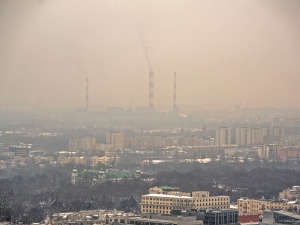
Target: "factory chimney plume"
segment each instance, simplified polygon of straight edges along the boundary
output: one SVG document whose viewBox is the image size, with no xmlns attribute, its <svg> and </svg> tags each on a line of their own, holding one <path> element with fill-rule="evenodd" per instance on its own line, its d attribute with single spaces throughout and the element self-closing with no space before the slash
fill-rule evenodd
<svg viewBox="0 0 300 225">
<path fill-rule="evenodd" d="M 154 75 L 153 71 L 149 71 L 149 109 L 153 110 L 154 106 L 153 105 L 153 99 L 154 95 L 153 90 L 154 85 L 153 80 Z"/>
</svg>

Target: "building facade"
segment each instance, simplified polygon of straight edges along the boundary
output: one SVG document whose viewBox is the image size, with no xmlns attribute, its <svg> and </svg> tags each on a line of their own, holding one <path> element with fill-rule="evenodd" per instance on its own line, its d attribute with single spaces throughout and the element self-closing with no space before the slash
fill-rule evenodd
<svg viewBox="0 0 300 225">
<path fill-rule="evenodd" d="M 73 139 L 69 140 L 69 151 L 83 151 L 94 150 L 96 147 L 96 138 L 92 138 L 86 137 L 88 138 Z"/>
<path fill-rule="evenodd" d="M 279 193 L 279 199 L 284 200 L 295 200 L 299 198 L 300 196 L 300 186 L 294 186 L 290 189 L 291 188 L 286 189 Z"/>
<path fill-rule="evenodd" d="M 124 134 L 120 132 L 106 132 L 106 144 L 111 144 L 111 147 L 114 149 L 122 149 L 124 148 L 125 144 Z"/>
<path fill-rule="evenodd" d="M 209 192 L 207 191 L 194 191 L 193 193 L 192 191 L 192 196 L 194 199 L 194 204 L 196 209 L 229 209 L 230 207 L 230 197 L 228 196 L 209 196 Z"/>
<path fill-rule="evenodd" d="M 225 127 L 220 127 L 216 132 L 215 144 L 220 146 L 223 145 L 230 145 L 232 144 L 231 137 L 231 128 Z"/>
<path fill-rule="evenodd" d="M 186 210 L 193 209 L 194 207 L 194 199 L 193 197 L 185 196 L 181 196 L 165 194 L 147 194 L 141 196 L 141 213 L 148 214 L 148 213 L 165 214 L 170 214 L 172 210 L 178 209 L 181 210 Z"/>
<path fill-rule="evenodd" d="M 141 213 L 150 213 L 169 214 L 173 210 L 187 210 L 192 209 L 196 210 L 211 209 L 230 209 L 230 196 L 209 196 L 209 191 L 195 191 L 191 193 L 187 192 L 180 192 L 177 190 L 164 190 L 160 188 L 155 187 L 150 189 L 148 192 L 152 194 L 142 195 L 141 200 Z"/>
<path fill-rule="evenodd" d="M 280 147 L 276 145 L 271 145 L 267 146 L 265 145 L 263 146 L 259 146 L 257 149 L 257 151 L 259 158 L 269 160 L 277 160 L 278 158 L 278 154 L 280 150 Z"/>
<path fill-rule="evenodd" d="M 209 210 L 206 212 L 205 213 L 204 224 L 209 225 L 217 225 L 234 224 L 238 224 L 238 211 L 236 210 L 231 210 L 227 209 L 229 210 Z"/>
<path fill-rule="evenodd" d="M 241 198 L 239 199 L 238 200 L 238 205 L 239 215 L 254 214 L 261 214 L 264 210 L 279 209 L 287 210 L 293 207 L 292 205 L 282 201 L 272 201 L 260 200 L 245 198 Z"/>
<path fill-rule="evenodd" d="M 251 128 L 243 127 L 239 127 L 241 128 L 236 128 L 236 144 L 240 146 L 245 146 L 252 145 L 252 130 Z"/>
</svg>

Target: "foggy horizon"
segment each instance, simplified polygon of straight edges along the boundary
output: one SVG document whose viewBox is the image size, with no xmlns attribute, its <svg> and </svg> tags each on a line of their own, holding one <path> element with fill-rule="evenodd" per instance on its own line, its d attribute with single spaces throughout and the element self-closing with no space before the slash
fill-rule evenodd
<svg viewBox="0 0 300 225">
<path fill-rule="evenodd" d="M 85 108 L 86 90 L 86 78 L 89 77 L 89 110 L 94 111 L 115 106 L 148 107 L 148 70 L 154 70 L 154 108 L 164 106 L 173 106 L 173 73 L 177 72 L 177 105 L 189 105 L 199 107 L 232 107 L 241 102 L 243 106 L 254 107 L 300 107 L 299 90 L 300 75 L 300 2 L 296 0 L 286 1 L 280 0 L 268 1 L 250 0 L 240 1 L 236 0 L 224 1 L 219 0 L 209 1 L 106 1 L 30 0 L 26 1 L 8 0 L 0 0 L 0 108 L 57 108 L 66 109 Z"/>
</svg>

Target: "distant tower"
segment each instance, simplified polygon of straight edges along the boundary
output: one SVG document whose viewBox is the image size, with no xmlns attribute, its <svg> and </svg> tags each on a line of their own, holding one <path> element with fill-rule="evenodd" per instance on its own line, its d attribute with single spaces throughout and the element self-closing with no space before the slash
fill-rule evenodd
<svg viewBox="0 0 300 225">
<path fill-rule="evenodd" d="M 98 179 L 100 183 L 104 181 L 105 177 L 105 173 L 102 167 L 101 169 L 98 173 Z"/>
<path fill-rule="evenodd" d="M 141 174 L 142 174 L 139 168 L 136 168 L 138 169 L 134 172 L 136 173 L 134 174 L 136 179 L 140 179 L 141 178 Z"/>
<path fill-rule="evenodd" d="M 149 71 L 149 109 L 153 110 L 154 106 L 153 105 L 153 96 L 154 98 L 153 87 L 154 87 L 153 78 L 154 76 L 153 71 Z"/>
<path fill-rule="evenodd" d="M 78 178 L 78 172 L 76 168 L 76 167 L 72 170 L 72 175 L 71 180 L 72 184 L 75 184 L 73 185 L 77 184 Z"/>
<path fill-rule="evenodd" d="M 89 80 L 87 76 L 86 81 L 86 111 L 88 111 L 88 106 L 89 108 L 88 101 L 88 86 Z"/>
</svg>

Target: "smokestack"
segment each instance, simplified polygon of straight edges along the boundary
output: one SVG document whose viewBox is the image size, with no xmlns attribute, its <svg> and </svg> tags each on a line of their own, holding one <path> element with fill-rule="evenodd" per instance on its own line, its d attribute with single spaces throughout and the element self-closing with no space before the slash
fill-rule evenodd
<svg viewBox="0 0 300 225">
<path fill-rule="evenodd" d="M 174 73 L 174 86 L 173 101 L 173 111 L 176 111 L 177 110 L 176 101 L 176 70 Z"/>
<path fill-rule="evenodd" d="M 86 81 L 86 111 L 88 111 L 88 83 L 89 81 L 87 76 Z"/>
<path fill-rule="evenodd" d="M 153 78 L 154 76 L 153 71 L 149 71 L 149 108 L 152 109 L 153 109 L 153 96 L 154 98 L 153 87 L 154 87 Z"/>
</svg>

